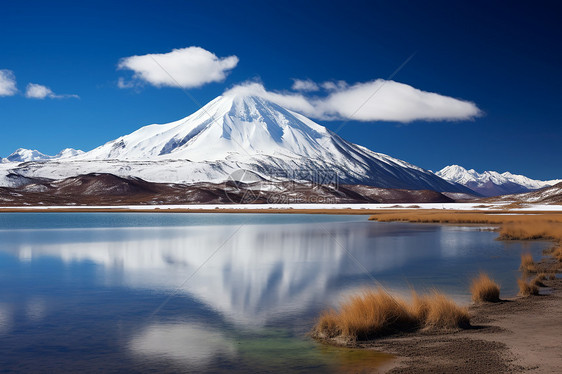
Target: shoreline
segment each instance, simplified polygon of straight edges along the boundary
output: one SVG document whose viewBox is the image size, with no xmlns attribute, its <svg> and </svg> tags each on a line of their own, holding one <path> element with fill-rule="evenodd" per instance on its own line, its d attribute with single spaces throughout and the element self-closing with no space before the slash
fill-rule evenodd
<svg viewBox="0 0 562 374">
<path fill-rule="evenodd" d="M 497 373 L 530 372 L 543 373 L 557 372 L 562 365 L 562 279 L 559 274 L 555 279 L 542 281 L 539 295 L 523 297 L 504 298 L 495 303 L 470 304 L 471 327 L 465 329 L 443 330 L 421 330 L 414 332 L 405 332 L 368 341 L 354 341 L 344 345 L 357 348 L 370 349 L 397 356 L 393 366 L 380 370 L 391 374 L 412 373 Z M 562 221 L 562 215 L 524 214 L 513 215 L 504 213 L 494 214 L 480 211 L 454 212 L 433 211 L 415 212 L 402 210 L 398 212 L 377 212 L 369 219 L 375 221 L 390 222 L 428 223 L 461 226 L 467 224 L 479 225 L 486 224 L 500 227 L 500 240 L 550 240 L 555 247 L 560 245 Z M 536 272 L 552 272 L 560 274 L 562 270 L 560 260 L 543 251 L 543 256 L 537 264 Z M 322 340 L 327 344 L 339 344 L 332 339 Z"/>
<path fill-rule="evenodd" d="M 394 365 L 383 371 L 391 374 L 412 373 L 498 373 L 525 372 L 537 373 L 556 372 L 562 365 L 562 299 L 562 278 L 543 282 L 548 287 L 542 289 L 541 295 L 537 296 L 508 298 L 496 303 L 486 303 L 470 306 L 472 328 L 466 330 L 423 332 L 387 337 L 370 342 L 356 343 L 357 348 L 370 349 L 397 355 Z"/>
</svg>

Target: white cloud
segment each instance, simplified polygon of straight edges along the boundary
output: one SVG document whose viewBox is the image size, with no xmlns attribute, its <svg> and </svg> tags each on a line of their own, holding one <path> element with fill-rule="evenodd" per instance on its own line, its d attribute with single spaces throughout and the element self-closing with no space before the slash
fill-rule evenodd
<svg viewBox="0 0 562 374">
<path fill-rule="evenodd" d="M 340 81 L 342 80 L 336 82 L 330 81 L 323 82 L 321 85 L 322 88 L 328 91 L 342 90 L 348 87 L 348 84 L 344 81 Z"/>
<path fill-rule="evenodd" d="M 293 79 L 293 81 L 292 90 L 299 91 L 306 91 L 310 92 L 314 91 L 318 91 L 319 89 L 318 85 L 310 79 L 304 80 L 297 79 Z"/>
<path fill-rule="evenodd" d="M 481 111 L 474 103 L 434 93 L 423 91 L 402 83 L 380 79 L 348 86 L 344 81 L 332 84 L 322 83 L 323 89 L 327 85 L 331 91 L 327 96 L 322 97 L 318 96 L 308 97 L 300 93 L 272 92 L 266 91 L 263 85 L 259 83 L 245 83 L 229 90 L 224 94 L 242 94 L 259 96 L 285 107 L 313 118 L 325 120 L 389 121 L 406 123 L 417 120 L 436 121 L 469 120 L 481 115 Z"/>
<path fill-rule="evenodd" d="M 57 99 L 66 98 L 79 98 L 78 95 L 70 94 L 66 94 L 60 95 L 56 94 L 48 87 L 38 84 L 33 83 L 29 83 L 26 88 L 25 96 L 28 98 L 40 99 L 51 98 Z"/>
<path fill-rule="evenodd" d="M 347 119 L 353 119 L 361 121 L 387 121 L 410 122 L 416 120 L 464 120 L 474 118 L 482 113 L 475 104 L 471 102 L 420 90 L 406 84 L 379 79 L 369 82 L 356 84 L 345 89 L 336 91 L 328 96 L 320 105 L 321 109 L 329 115 L 334 115 Z"/>
<path fill-rule="evenodd" d="M 133 88 L 137 86 L 138 85 L 136 82 L 130 81 L 126 81 L 124 78 L 120 77 L 117 82 L 118 89 L 119 88 L 123 88 L 121 89 L 129 88 Z"/>
<path fill-rule="evenodd" d="M 18 91 L 16 85 L 16 81 L 14 73 L 10 70 L 0 70 L 0 96 L 11 96 L 15 95 Z"/>
<path fill-rule="evenodd" d="M 133 81 L 145 82 L 158 87 L 166 86 L 188 88 L 199 87 L 207 83 L 223 81 L 232 69 L 237 65 L 239 60 L 237 56 L 232 56 L 221 58 L 210 52 L 200 47 L 189 47 L 180 49 L 175 49 L 168 53 L 162 54 L 151 54 L 127 57 L 120 60 L 117 69 L 126 69 L 134 71 Z M 120 79 L 119 88 L 125 88 L 130 87 L 131 83 Z"/>
</svg>

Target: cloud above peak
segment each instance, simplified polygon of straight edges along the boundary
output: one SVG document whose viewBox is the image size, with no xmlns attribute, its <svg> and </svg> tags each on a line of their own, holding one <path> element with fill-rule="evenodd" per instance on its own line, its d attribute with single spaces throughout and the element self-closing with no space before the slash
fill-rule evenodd
<svg viewBox="0 0 562 374">
<path fill-rule="evenodd" d="M 10 70 L 4 69 L 0 71 L 0 96 L 11 96 L 15 95 L 18 91 L 16 84 L 16 79 L 14 73 Z"/>
<path fill-rule="evenodd" d="M 467 101 L 417 89 L 409 85 L 389 80 L 379 79 L 372 81 L 350 85 L 343 81 L 333 82 L 326 82 L 319 84 L 309 81 L 298 81 L 314 83 L 318 92 L 321 88 L 326 91 L 326 95 L 306 95 L 301 92 L 268 92 L 261 83 L 249 82 L 236 86 L 225 92 L 225 95 L 239 94 L 259 96 L 312 118 L 324 120 L 351 120 L 368 122 L 375 121 L 385 121 L 407 123 L 418 120 L 431 121 L 447 121 L 470 120 L 482 115 L 481 110 L 473 102 Z M 296 79 L 292 89 L 304 91 L 300 82 L 295 89 Z"/>
<path fill-rule="evenodd" d="M 131 82 L 120 78 L 118 84 L 119 88 L 127 88 L 146 83 L 158 87 L 166 86 L 171 87 L 192 88 L 199 87 L 212 82 L 222 82 L 226 77 L 237 65 L 239 61 L 238 56 L 231 56 L 220 58 L 213 53 L 199 47 L 186 47 L 188 48 L 175 49 L 168 53 L 140 55 L 122 58 L 117 65 L 119 70 L 130 70 L 134 72 Z"/>
<path fill-rule="evenodd" d="M 78 95 L 70 94 L 61 94 L 63 95 L 55 94 L 49 87 L 42 85 L 33 83 L 29 83 L 26 88 L 25 96 L 28 98 L 37 99 L 41 99 L 50 98 L 54 99 L 71 98 L 79 98 Z"/>
</svg>

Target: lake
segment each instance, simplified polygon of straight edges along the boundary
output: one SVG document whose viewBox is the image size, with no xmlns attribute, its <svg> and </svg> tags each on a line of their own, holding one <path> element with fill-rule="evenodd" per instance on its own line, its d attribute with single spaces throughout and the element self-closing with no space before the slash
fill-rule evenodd
<svg viewBox="0 0 562 374">
<path fill-rule="evenodd" d="M 349 294 L 379 283 L 392 292 L 407 295 L 412 287 L 419 291 L 438 288 L 466 305 L 471 301 L 468 291 L 470 278 L 485 270 L 502 285 L 502 296 L 515 296 L 520 253 L 531 252 L 537 259 L 550 242 L 504 242 L 495 240 L 498 234 L 481 228 L 423 224 L 369 222 L 366 216 L 327 215 L 123 213 L 2 213 L 0 217 L 0 367 L 5 371 L 48 372 L 72 371 L 189 372 L 310 372 L 356 372 L 387 364 L 392 356 L 375 352 L 329 347 L 314 342 L 307 335 L 321 310 L 335 306 Z"/>
</svg>

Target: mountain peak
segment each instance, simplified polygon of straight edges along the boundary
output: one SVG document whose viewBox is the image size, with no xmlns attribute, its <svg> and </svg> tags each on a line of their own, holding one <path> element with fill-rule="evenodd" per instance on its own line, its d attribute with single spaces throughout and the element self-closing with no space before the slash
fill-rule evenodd
<svg viewBox="0 0 562 374">
<path fill-rule="evenodd" d="M 36 150 L 27 149 L 23 148 L 19 148 L 6 158 L 9 162 L 19 162 L 36 161 L 49 159 L 50 157 Z"/>
</svg>

